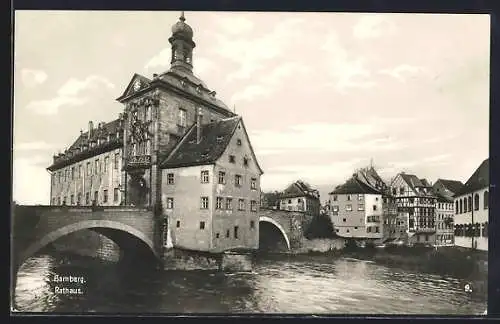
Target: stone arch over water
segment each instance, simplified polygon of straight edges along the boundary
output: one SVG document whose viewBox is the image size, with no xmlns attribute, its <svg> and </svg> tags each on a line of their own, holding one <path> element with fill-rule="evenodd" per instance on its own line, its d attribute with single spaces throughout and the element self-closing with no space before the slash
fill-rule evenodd
<svg viewBox="0 0 500 324">
<path fill-rule="evenodd" d="M 107 220 L 84 220 L 61 227 L 46 234 L 23 250 L 18 257 L 16 264 L 18 270 L 24 262 L 40 250 L 58 239 L 75 232 L 87 229 L 92 230 L 109 238 L 121 247 L 125 237 L 134 238 L 146 246 L 158 261 L 160 257 L 154 246 L 154 242 L 145 234 L 139 230 L 129 225 L 120 222 Z"/>
<path fill-rule="evenodd" d="M 283 238 L 286 243 L 286 246 L 289 251 L 291 249 L 290 242 L 289 238 L 284 229 L 278 222 L 271 218 L 266 216 L 260 216 L 259 221 L 259 223 L 265 223 L 273 225 L 273 226 L 281 232 Z"/>
</svg>

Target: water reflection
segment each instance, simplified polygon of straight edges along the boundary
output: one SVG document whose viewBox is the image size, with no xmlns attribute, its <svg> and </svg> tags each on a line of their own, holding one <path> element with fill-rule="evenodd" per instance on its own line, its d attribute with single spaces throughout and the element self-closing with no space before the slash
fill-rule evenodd
<svg viewBox="0 0 500 324">
<path fill-rule="evenodd" d="M 217 313 L 260 313 L 264 312 L 299 313 L 384 314 L 481 314 L 486 308 L 486 301 L 473 299 L 463 290 L 459 279 L 419 273 L 383 266 L 370 262 L 352 259 L 321 256 L 277 257 L 258 259 L 253 272 L 230 274 L 202 272 L 164 271 L 139 271 L 121 267 L 116 264 L 106 264 L 85 260 L 69 264 L 60 258 L 43 255 L 29 259 L 19 271 L 17 283 L 16 298 L 19 310 L 27 311 L 86 312 L 101 312 Z M 56 285 L 53 280 L 54 274 L 82 276 L 86 279 L 85 294 L 81 296 L 58 295 L 53 291 Z"/>
</svg>

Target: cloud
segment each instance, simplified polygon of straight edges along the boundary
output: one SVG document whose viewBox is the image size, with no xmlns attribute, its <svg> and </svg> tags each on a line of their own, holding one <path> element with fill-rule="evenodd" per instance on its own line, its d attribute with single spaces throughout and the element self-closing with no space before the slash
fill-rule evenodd
<svg viewBox="0 0 500 324">
<path fill-rule="evenodd" d="M 292 164 L 287 164 L 266 169 L 266 173 L 262 179 L 261 186 L 263 190 L 277 189 L 282 188 L 289 184 L 296 179 L 302 179 L 305 181 L 319 185 L 331 184 L 337 182 L 343 182 L 353 171 L 354 166 L 365 160 L 361 158 L 356 158 L 338 162 L 324 163 L 320 163 L 312 165 Z"/>
<path fill-rule="evenodd" d="M 169 65 L 171 60 L 171 47 L 167 47 L 162 50 L 157 54 L 154 56 L 146 63 L 145 68 L 148 69 L 159 67 L 164 67 Z"/>
<path fill-rule="evenodd" d="M 216 69 L 217 65 L 212 61 L 203 57 L 197 57 L 193 62 L 193 69 L 195 74 L 199 76 L 203 76 Z"/>
<path fill-rule="evenodd" d="M 423 74 L 430 75 L 430 73 L 425 68 L 417 66 L 414 66 L 406 64 L 402 64 L 393 68 L 387 69 L 383 69 L 378 72 L 381 74 L 385 74 L 397 79 L 402 82 L 405 82 L 408 77 L 413 77 L 419 74 Z"/>
<path fill-rule="evenodd" d="M 46 81 L 48 77 L 45 71 L 41 70 L 27 69 L 22 69 L 21 72 L 21 78 L 24 85 L 28 87 L 33 87 L 42 84 Z"/>
<path fill-rule="evenodd" d="M 37 141 L 33 142 L 27 142 L 16 144 L 14 144 L 14 151 L 25 151 L 44 150 L 50 150 L 55 148 L 59 146 L 56 145 L 47 143 L 48 142 L 40 141 Z"/>
<path fill-rule="evenodd" d="M 215 36 L 216 42 L 213 49 L 214 53 L 239 65 L 238 69 L 227 76 L 227 81 L 231 81 L 239 79 L 248 79 L 258 70 L 262 67 L 264 62 L 275 58 L 285 54 L 288 47 L 290 46 L 294 39 L 299 38 L 302 33 L 299 26 L 305 20 L 298 18 L 281 19 L 271 31 L 262 36 L 253 38 L 245 38 L 241 37 L 236 39 L 231 35 L 220 34 Z"/>
<path fill-rule="evenodd" d="M 346 93 L 349 88 L 371 88 L 377 84 L 371 79 L 371 73 L 366 66 L 366 59 L 362 56 L 358 55 L 356 56 L 348 52 L 341 42 L 338 36 L 335 32 L 330 32 L 325 41 L 321 47 L 323 51 L 327 52 L 328 56 L 325 62 L 327 71 L 334 81 L 325 83 L 325 87 L 332 87 L 341 93 Z"/>
<path fill-rule="evenodd" d="M 239 16 L 233 16 L 232 15 L 225 17 L 218 17 L 216 20 L 217 24 L 227 33 L 234 35 L 240 34 L 247 33 L 253 29 L 254 23 L 249 19 L 245 17 Z"/>
<path fill-rule="evenodd" d="M 88 98 L 77 96 L 82 92 L 91 89 L 99 89 L 99 87 L 103 85 L 108 88 L 115 88 L 114 84 L 102 76 L 92 75 L 83 80 L 79 80 L 75 78 L 71 78 L 65 83 L 61 87 L 57 92 L 57 96 L 51 99 L 33 101 L 28 104 L 27 108 L 38 114 L 45 115 L 52 115 L 57 114 L 62 106 L 78 106 L 82 105 L 88 101 Z"/>
<path fill-rule="evenodd" d="M 375 14 L 368 14 L 358 20 L 357 24 L 353 28 L 353 35 L 355 38 L 362 39 L 376 38 L 385 35 L 389 35 L 394 33 L 395 27 L 393 23 L 388 19 L 379 15 Z"/>
<path fill-rule="evenodd" d="M 252 141 L 253 146 L 257 152 L 262 151 L 267 153 L 268 155 L 282 151 L 299 153 L 315 151 L 328 152 L 370 152 L 386 150 L 393 150 L 403 148 L 404 144 L 390 136 L 383 136 L 381 132 L 396 124 L 401 124 L 414 121 L 414 119 L 385 119 L 377 118 L 365 123 L 339 124 L 313 123 L 291 126 L 287 129 L 279 131 L 264 130 L 262 131 L 255 131 L 251 133 Z"/>
<path fill-rule="evenodd" d="M 296 62 L 286 62 L 276 67 L 264 76 L 257 80 L 255 84 L 250 85 L 246 87 L 241 91 L 234 94 L 231 99 L 232 102 L 239 101 L 250 101 L 258 97 L 263 97 L 268 96 L 275 92 L 278 88 L 284 84 L 283 81 L 292 76 L 300 79 L 310 72 L 309 68 Z"/>
<path fill-rule="evenodd" d="M 47 158 L 40 156 L 33 156 L 28 158 L 18 158 L 14 157 L 13 164 L 13 200 L 21 204 L 49 204 L 49 196 L 50 176 L 46 170 L 42 167 L 39 166 L 43 164 L 49 165 L 49 162 Z"/>
</svg>

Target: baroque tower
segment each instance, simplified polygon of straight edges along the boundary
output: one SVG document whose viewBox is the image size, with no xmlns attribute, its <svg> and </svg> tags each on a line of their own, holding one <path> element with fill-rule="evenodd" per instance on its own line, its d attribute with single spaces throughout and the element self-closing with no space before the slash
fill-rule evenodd
<svg viewBox="0 0 500 324">
<path fill-rule="evenodd" d="M 196 45 L 193 39 L 193 30 L 186 22 L 183 11 L 180 18 L 171 28 L 171 36 L 168 40 L 170 44 L 172 54 L 169 69 L 161 74 L 153 74 L 152 79 L 135 73 L 122 95 L 117 100 L 125 106 L 122 117 L 124 128 L 123 153 L 123 177 L 121 182 L 124 186 L 125 205 L 144 206 L 152 206 L 161 201 L 161 172 L 159 165 L 167 157 L 193 124 L 198 121 L 203 124 L 234 116 L 235 115 L 223 102 L 216 98 L 216 92 L 209 89 L 204 82 L 193 74 L 193 50 Z"/>
</svg>

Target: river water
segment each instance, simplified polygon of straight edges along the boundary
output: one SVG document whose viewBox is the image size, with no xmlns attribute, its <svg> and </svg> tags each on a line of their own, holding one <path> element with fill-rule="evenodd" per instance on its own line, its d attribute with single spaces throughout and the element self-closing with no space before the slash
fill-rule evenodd
<svg viewBox="0 0 500 324">
<path fill-rule="evenodd" d="M 464 290 L 464 283 L 461 279 L 414 272 L 349 258 L 325 256 L 275 256 L 256 259 L 253 272 L 230 274 L 204 272 L 164 271 L 124 268 L 117 264 L 105 263 L 72 257 L 68 259 L 61 256 L 40 255 L 27 260 L 18 273 L 17 285 L 15 297 L 18 310 L 30 312 L 85 312 L 152 313 L 252 313 L 353 314 L 482 314 L 488 306 L 486 300 L 475 297 Z M 54 282 L 54 275 L 82 277 L 85 282 L 80 284 Z M 80 288 L 81 295 L 55 293 L 57 287 Z"/>
</svg>

